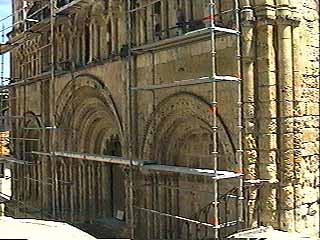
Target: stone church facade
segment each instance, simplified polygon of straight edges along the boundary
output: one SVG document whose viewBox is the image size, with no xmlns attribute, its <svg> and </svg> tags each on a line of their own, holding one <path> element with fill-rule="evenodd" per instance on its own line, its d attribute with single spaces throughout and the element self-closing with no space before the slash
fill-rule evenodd
<svg viewBox="0 0 320 240">
<path fill-rule="evenodd" d="M 57 17 L 55 27 L 55 84 L 50 79 L 50 30 L 49 25 L 42 27 L 38 34 L 14 50 L 11 55 L 12 63 L 11 73 L 13 78 L 26 79 L 27 86 L 18 85 L 12 89 L 11 116 L 25 116 L 24 120 L 13 121 L 13 136 L 42 140 L 27 142 L 25 147 L 15 140 L 15 153 L 18 158 L 34 159 L 38 164 L 27 166 L 27 175 L 23 174 L 25 166 L 15 166 L 13 172 L 17 178 L 28 176 L 22 183 L 13 182 L 13 197 L 26 203 L 29 214 L 78 223 L 98 223 L 119 230 L 116 234 L 125 236 L 129 235 L 129 193 L 128 168 L 120 165 L 95 162 L 78 159 L 57 157 L 56 163 L 52 163 L 47 156 L 29 154 L 33 151 L 47 153 L 54 151 L 84 153 L 128 157 L 131 147 L 133 159 L 146 160 L 155 160 L 167 165 L 208 169 L 212 168 L 211 154 L 210 103 L 211 91 L 207 84 L 133 93 L 132 124 L 129 129 L 127 80 L 128 76 L 126 50 L 127 43 L 126 0 L 89 1 L 79 9 L 67 15 Z M 288 231 L 298 231 L 314 236 L 319 234 L 319 107 L 319 1 L 313 0 L 242 0 L 241 5 L 241 22 L 244 135 L 244 168 L 245 180 L 262 179 L 276 182 L 248 193 L 246 223 L 251 226 L 264 225 Z M 154 12 L 139 11 L 134 15 L 132 44 L 136 47 L 168 41 L 168 46 L 148 52 L 143 51 L 133 56 L 133 83 L 135 87 L 157 84 L 171 83 L 180 80 L 197 78 L 210 74 L 210 39 L 205 36 L 194 41 L 182 38 L 183 33 L 169 27 L 176 26 L 178 9 L 183 9 L 187 22 L 202 19 L 208 15 L 207 0 L 167 0 L 155 6 Z M 210 196 L 188 192 L 178 191 L 176 187 L 207 191 L 211 185 L 198 177 L 189 177 L 138 169 L 134 174 L 136 185 L 146 186 L 135 191 L 135 204 L 190 218 L 199 212 L 199 219 L 207 220 L 200 211 L 210 200 Z M 235 160 L 236 130 L 236 87 L 227 83 L 218 83 L 218 109 L 219 169 L 238 171 Z M 187 230 L 177 222 L 163 218 L 159 220 L 152 214 L 137 211 L 136 235 L 152 238 L 177 238 L 183 236 Z M 237 70 L 234 60 L 235 40 L 232 36 L 222 35 L 217 39 L 218 73 L 222 75 L 231 75 Z M 218 6 L 221 12 L 232 8 L 232 1 L 222 1 Z M 220 19 L 221 23 L 233 27 L 233 17 L 227 14 Z M 11 39 L 19 38 L 22 30 L 17 26 L 11 34 Z M 30 4 L 29 14 L 42 7 L 38 3 Z M 26 215 L 21 209 L 16 209 L 10 213 L 16 216 Z M 14 8 L 19 9 L 22 1 L 13 1 Z M 143 5 L 153 1 L 137 0 L 136 4 Z M 227 183 L 219 191 L 224 192 L 231 183 Z M 128 130 L 133 135 L 130 145 L 128 138 Z M 156 184 L 171 187 L 157 189 Z M 56 122 L 56 129 L 50 129 L 52 122 Z M 32 206 L 41 207 L 41 211 L 36 212 Z M 230 207 L 227 214 L 233 214 L 234 207 Z M 37 17 L 42 21 L 46 21 L 45 15 Z M 44 179 L 51 184 L 44 184 L 38 181 Z M 226 207 L 220 206 L 221 212 L 226 211 Z M 180 38 L 175 42 L 167 39 Z M 57 1 L 63 6 L 65 1 Z M 191 235 L 198 231 L 194 228 Z"/>
</svg>

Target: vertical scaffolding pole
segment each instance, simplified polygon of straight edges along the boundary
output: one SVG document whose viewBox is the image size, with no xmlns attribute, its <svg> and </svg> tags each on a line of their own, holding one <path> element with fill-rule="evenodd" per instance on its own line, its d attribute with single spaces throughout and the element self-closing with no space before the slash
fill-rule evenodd
<svg viewBox="0 0 320 240">
<path fill-rule="evenodd" d="M 56 217 L 56 203 L 58 209 L 58 202 L 56 197 L 57 185 L 57 170 L 56 161 L 55 150 L 54 152 L 55 146 L 56 132 L 54 129 L 56 129 L 56 125 L 54 113 L 55 99 L 55 59 L 54 54 L 55 48 L 54 44 L 55 34 L 54 30 L 55 32 L 56 9 L 57 3 L 56 5 L 56 0 L 50 0 L 50 12 L 51 16 L 50 17 L 51 49 L 51 77 L 49 82 L 50 82 L 49 86 L 51 86 L 51 91 L 52 95 L 50 96 L 52 101 L 52 105 L 51 112 L 52 123 L 53 131 L 51 131 L 51 144 L 50 149 L 52 153 L 50 156 L 51 160 L 52 172 L 52 206 L 53 216 Z"/>
<path fill-rule="evenodd" d="M 131 7 L 131 0 L 127 0 L 127 31 L 128 48 L 127 65 L 127 74 L 128 72 L 127 81 L 127 105 L 128 109 L 127 114 L 127 118 L 128 124 L 127 122 L 128 146 L 128 156 L 130 161 L 129 172 L 129 210 L 130 222 L 131 238 L 134 239 L 135 235 L 134 206 L 134 187 L 133 189 L 134 179 L 133 159 L 132 142 L 132 94 L 131 90 L 132 86 L 132 51 L 131 53 L 132 45 L 132 32 L 131 11 L 130 13 Z"/>
<path fill-rule="evenodd" d="M 4 54 L 1 54 L 1 71 L 0 76 L 1 86 L 3 86 L 4 76 L 4 63 L 5 57 L 4 59 Z M 3 23 L 2 28 L 2 32 L 1 37 L 2 43 L 5 43 L 5 26 Z M 1 110 L 3 106 L 2 105 L 2 98 L 1 101 Z M 1 93 L 3 92 L 2 90 Z"/>
<path fill-rule="evenodd" d="M 22 120 L 22 124 L 23 128 L 21 128 L 22 132 L 22 140 L 21 138 L 22 144 L 22 161 L 23 159 L 22 173 L 23 175 L 21 176 L 22 180 L 22 194 L 23 196 L 22 201 L 25 202 L 26 200 L 26 193 L 29 192 L 24 190 L 27 189 L 28 185 L 28 181 L 24 176 L 28 170 L 28 166 L 26 162 L 26 143 L 25 139 L 27 136 L 26 137 L 26 132 L 24 128 L 26 125 L 26 120 L 25 115 L 27 111 L 27 107 L 26 102 L 27 98 L 26 93 L 27 95 L 27 77 L 26 73 L 24 73 L 23 80 L 23 111 L 22 116 L 25 116 Z M 23 3 L 23 9 L 24 31 L 27 31 L 27 23 L 26 18 L 27 20 L 27 14 L 26 10 L 28 2 L 24 0 Z M 24 212 L 26 217 L 27 212 L 25 206 Z M 20 140 L 18 140 L 19 145 L 20 144 Z M 15 122 L 15 123 L 17 127 L 17 122 Z"/>
<path fill-rule="evenodd" d="M 241 49 L 240 16 L 240 7 L 239 0 L 234 0 L 235 16 L 236 31 L 239 33 L 236 36 L 236 53 L 237 77 L 240 79 L 237 84 L 238 97 L 237 102 L 238 120 L 237 124 L 238 132 L 238 147 L 236 156 L 238 164 L 238 170 L 242 173 L 244 173 L 243 164 L 243 146 L 242 141 L 243 133 L 242 135 L 243 127 L 243 119 L 242 108 L 243 104 L 242 99 L 242 87 L 241 60 Z M 239 179 L 239 196 L 238 200 L 239 206 L 238 230 L 242 228 L 244 218 L 243 199 L 244 201 L 243 184 L 243 179 L 241 176 Z"/>
<path fill-rule="evenodd" d="M 211 89 L 212 93 L 211 100 L 211 118 L 212 140 L 212 148 L 213 170 L 217 176 L 218 164 L 218 157 L 217 134 L 218 129 L 217 122 L 217 83 L 213 80 Z M 216 55 L 215 36 L 215 10 L 216 6 L 214 0 L 210 0 L 209 5 L 210 26 L 211 42 L 211 79 L 215 80 L 216 76 Z M 219 231 L 218 226 L 219 222 L 218 199 L 218 182 L 217 178 L 214 178 L 213 183 L 213 225 L 215 225 L 214 232 L 214 238 L 218 239 L 219 235 Z"/>
<path fill-rule="evenodd" d="M 4 83 L 4 60 L 5 62 L 4 54 L 1 54 L 1 58 L 0 81 L 0 86 L 2 87 Z M 0 108 L 1 112 L 0 116 L 2 117 L 6 116 L 3 114 L 2 116 L 3 108 L 4 108 L 6 103 L 5 102 L 5 90 L 1 90 L 0 93 L 1 97 L 0 101 Z M 2 27 L 2 31 L 1 38 L 2 43 L 5 43 L 5 26 L 3 23 Z M 2 119 L 1 121 L 5 126 L 5 117 L 3 121 Z M 1 49 L 1 45 L 0 47 Z"/>
</svg>

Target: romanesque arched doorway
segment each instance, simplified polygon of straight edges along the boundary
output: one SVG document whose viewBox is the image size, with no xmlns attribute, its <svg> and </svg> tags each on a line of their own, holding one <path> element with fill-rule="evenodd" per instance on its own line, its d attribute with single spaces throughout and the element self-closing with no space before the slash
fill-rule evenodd
<svg viewBox="0 0 320 240">
<path fill-rule="evenodd" d="M 211 114 L 209 110 L 210 106 L 206 101 L 197 96 L 187 93 L 182 93 L 171 96 L 159 103 L 149 120 L 146 127 L 143 142 L 143 146 L 140 153 L 142 159 L 155 159 L 163 164 L 198 169 L 213 169 L 213 164 L 211 152 L 212 150 L 212 135 L 210 126 Z M 190 176 L 156 172 L 158 173 L 149 173 L 145 178 L 145 185 L 153 186 L 146 191 L 149 191 L 143 202 L 138 203 L 150 209 L 156 209 L 158 211 L 204 222 L 212 222 L 212 187 L 212 182 L 202 177 L 189 175 Z M 210 233 L 205 229 L 195 225 L 189 225 L 182 221 L 161 217 L 161 219 L 155 214 L 146 214 L 145 221 L 140 223 L 151 226 L 146 231 L 151 238 L 182 238 L 189 237 L 193 238 L 210 237 Z M 219 118 L 218 143 L 219 157 L 218 166 L 219 170 L 237 170 L 237 165 L 235 158 L 235 151 L 232 140 L 231 134 L 224 124 L 220 116 Z M 232 210 L 225 211 L 224 206 L 220 206 L 219 222 L 224 222 L 228 216 L 230 221 L 234 216 L 235 206 L 228 206 Z M 234 187 L 234 182 L 228 180 L 219 186 L 219 194 L 222 195 Z M 163 235 L 164 231 L 167 235 Z"/>
<path fill-rule="evenodd" d="M 48 178 L 44 178 L 44 176 L 48 176 L 44 173 L 45 168 L 45 164 L 37 154 L 33 152 L 39 152 L 44 150 L 44 143 L 42 137 L 43 124 L 37 115 L 32 112 L 25 112 L 22 118 L 17 121 L 16 135 L 12 139 L 12 149 L 14 149 L 15 156 L 17 160 L 17 164 L 13 165 L 12 178 L 12 198 L 18 200 L 20 205 L 22 204 L 23 208 L 18 207 L 13 202 L 16 216 L 21 216 L 33 218 L 37 218 L 44 217 L 43 212 L 44 212 L 45 204 L 42 197 L 46 189 L 45 183 L 48 182 Z"/>
<path fill-rule="evenodd" d="M 117 110 L 110 92 L 99 80 L 92 76 L 84 75 L 71 80 L 63 90 L 57 102 L 57 122 L 60 130 L 58 134 L 59 142 L 56 143 L 56 148 L 60 151 L 66 151 L 104 155 L 122 156 L 124 151 L 123 144 L 122 126 Z M 61 199 L 61 209 L 71 209 L 71 213 L 66 215 L 76 220 L 86 222 L 93 222 L 99 219 L 116 218 L 124 221 L 126 216 L 125 208 L 124 173 L 121 167 L 105 163 L 100 163 L 76 159 L 61 159 L 61 178 L 65 181 L 71 181 L 74 185 L 68 189 L 61 189 L 66 195 L 65 199 Z"/>
</svg>

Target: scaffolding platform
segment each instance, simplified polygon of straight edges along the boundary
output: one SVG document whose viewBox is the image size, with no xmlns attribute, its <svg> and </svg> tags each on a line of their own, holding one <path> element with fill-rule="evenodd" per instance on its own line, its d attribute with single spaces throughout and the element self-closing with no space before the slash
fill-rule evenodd
<svg viewBox="0 0 320 240">
<path fill-rule="evenodd" d="M 58 14 L 69 14 L 74 12 L 94 2 L 94 0 L 72 0 L 68 3 L 59 5 L 59 2 L 58 4 L 56 12 Z"/>
<path fill-rule="evenodd" d="M 211 179 L 218 180 L 234 178 L 238 178 L 244 175 L 242 174 L 229 171 L 223 171 L 219 170 L 217 171 L 209 169 L 204 169 L 192 168 L 175 166 L 167 165 L 159 165 L 153 164 L 151 165 L 146 165 L 142 167 L 141 166 L 142 170 L 154 171 L 159 172 L 168 172 L 186 175 L 202 176 L 207 177 Z"/>
<path fill-rule="evenodd" d="M 156 161 L 146 160 L 130 160 L 126 158 L 122 157 L 110 156 L 94 154 L 83 153 L 69 152 L 58 152 L 48 153 L 32 151 L 33 154 L 37 155 L 48 156 L 52 156 L 70 158 L 85 160 L 90 161 L 101 162 L 113 164 L 126 165 L 130 166 L 131 164 L 134 166 L 142 166 L 152 164 L 156 164 L 157 162 Z"/>
</svg>

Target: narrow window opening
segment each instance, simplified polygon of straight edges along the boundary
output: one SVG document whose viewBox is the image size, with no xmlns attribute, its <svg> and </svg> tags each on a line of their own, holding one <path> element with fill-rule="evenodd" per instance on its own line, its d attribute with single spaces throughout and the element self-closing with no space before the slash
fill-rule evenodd
<svg viewBox="0 0 320 240">
<path fill-rule="evenodd" d="M 107 54 L 109 58 L 112 50 L 112 31 L 111 22 L 109 21 L 107 25 Z"/>
<path fill-rule="evenodd" d="M 155 40 L 161 40 L 161 33 L 162 29 L 161 18 L 162 18 L 161 13 L 161 2 L 157 2 L 154 7 L 154 32 Z"/>
<path fill-rule="evenodd" d="M 33 75 L 34 77 L 37 73 L 37 55 L 35 54 L 33 54 Z"/>
<path fill-rule="evenodd" d="M 114 26 L 114 35 L 115 33 L 114 39 L 111 40 L 114 41 L 114 48 L 116 49 L 113 49 L 114 54 L 117 54 L 118 52 L 118 21 L 119 23 L 118 19 L 115 19 Z"/>
<path fill-rule="evenodd" d="M 85 57 L 84 55 L 85 64 L 89 63 L 90 57 L 90 50 L 91 52 L 90 43 L 90 27 L 91 26 L 87 25 L 85 27 L 85 37 L 84 35 L 85 39 Z"/>
<path fill-rule="evenodd" d="M 97 37 L 96 35 L 97 39 L 97 47 L 96 45 L 97 49 L 97 54 L 96 58 L 100 60 L 101 58 L 101 29 L 100 25 L 98 25 L 96 26 L 97 32 Z"/>
<path fill-rule="evenodd" d="M 78 61 L 79 65 L 82 65 L 83 64 L 82 55 L 83 57 L 82 51 L 83 53 L 83 37 L 81 36 L 79 36 L 79 41 L 78 56 Z"/>
<path fill-rule="evenodd" d="M 161 2 L 157 2 L 155 5 L 155 10 L 154 10 L 156 14 L 161 14 Z"/>
</svg>

